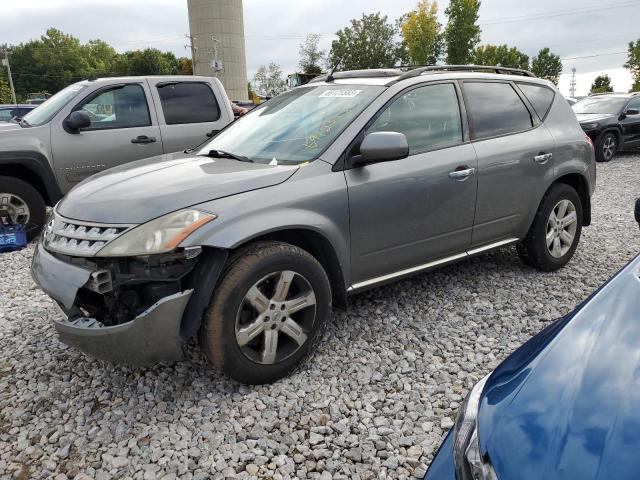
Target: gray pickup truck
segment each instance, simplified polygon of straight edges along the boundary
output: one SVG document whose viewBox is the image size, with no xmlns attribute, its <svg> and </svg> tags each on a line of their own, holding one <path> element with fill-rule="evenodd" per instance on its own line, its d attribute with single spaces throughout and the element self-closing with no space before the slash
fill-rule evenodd
<svg viewBox="0 0 640 480">
<path fill-rule="evenodd" d="M 233 121 L 234 115 L 223 86 L 217 78 L 190 76 L 151 76 L 108 78 L 82 81 L 71 85 L 56 94 L 36 109 L 25 115 L 19 123 L 0 123 L 0 216 L 8 217 L 14 223 L 29 224 L 30 239 L 38 234 L 45 222 L 45 207 L 54 205 L 66 192 L 79 182 L 100 171 L 135 160 L 178 151 L 198 145 Z"/>
</svg>

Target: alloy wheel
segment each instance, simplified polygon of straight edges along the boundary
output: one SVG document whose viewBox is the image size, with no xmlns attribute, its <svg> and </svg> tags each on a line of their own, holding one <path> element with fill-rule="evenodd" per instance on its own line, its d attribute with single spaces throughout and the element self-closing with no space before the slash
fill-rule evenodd
<svg viewBox="0 0 640 480">
<path fill-rule="evenodd" d="M 563 199 L 558 202 L 552 210 L 547 223 L 546 236 L 546 243 L 549 253 L 555 258 L 561 258 L 569 251 L 573 244 L 575 239 L 577 227 L 577 215 L 575 206 L 569 199 Z"/>
<path fill-rule="evenodd" d="M 614 156 L 616 149 L 616 140 L 612 135 L 608 135 L 604 140 L 602 147 L 603 155 L 606 160 L 610 160 Z"/>
<path fill-rule="evenodd" d="M 10 193 L 0 192 L 0 217 L 8 217 L 13 224 L 28 224 L 30 217 L 30 210 L 26 202 L 20 196 Z"/>
<path fill-rule="evenodd" d="M 254 284 L 245 294 L 236 317 L 235 332 L 236 342 L 245 356 L 256 363 L 270 365 L 284 360 L 297 352 L 305 343 L 313 327 L 316 316 L 316 300 L 314 291 L 309 281 L 297 272 L 286 270 L 267 275 Z"/>
</svg>

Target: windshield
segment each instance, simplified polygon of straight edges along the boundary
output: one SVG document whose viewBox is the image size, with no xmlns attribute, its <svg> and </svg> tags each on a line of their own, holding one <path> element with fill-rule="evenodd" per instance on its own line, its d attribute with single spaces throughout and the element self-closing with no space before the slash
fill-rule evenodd
<svg viewBox="0 0 640 480">
<path fill-rule="evenodd" d="M 37 126 L 42 125 L 50 121 L 68 102 L 79 94 L 79 92 L 87 88 L 87 84 L 77 83 L 69 86 L 60 91 L 24 116 L 23 119 L 28 126 Z"/>
<path fill-rule="evenodd" d="M 230 126 L 201 148 L 199 155 L 205 155 L 212 150 L 227 152 L 246 157 L 256 162 L 295 164 L 313 160 L 325 150 L 354 118 L 364 110 L 385 88 L 381 86 L 357 85 L 321 85 L 299 87 L 275 97 Z"/>
<path fill-rule="evenodd" d="M 617 114 L 621 112 L 628 99 L 619 97 L 592 97 L 590 98 L 586 98 L 574 104 L 572 108 L 576 114 Z"/>
</svg>

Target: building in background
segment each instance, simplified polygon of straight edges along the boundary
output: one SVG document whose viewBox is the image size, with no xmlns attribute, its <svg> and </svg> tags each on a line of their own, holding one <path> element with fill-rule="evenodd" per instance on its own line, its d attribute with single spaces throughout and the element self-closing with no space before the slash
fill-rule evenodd
<svg viewBox="0 0 640 480">
<path fill-rule="evenodd" d="M 194 71 L 195 75 L 217 76 L 224 86 L 230 99 L 234 101 L 246 101 L 248 97 L 243 12 L 243 0 L 187 0 L 191 43 L 195 60 Z"/>
</svg>

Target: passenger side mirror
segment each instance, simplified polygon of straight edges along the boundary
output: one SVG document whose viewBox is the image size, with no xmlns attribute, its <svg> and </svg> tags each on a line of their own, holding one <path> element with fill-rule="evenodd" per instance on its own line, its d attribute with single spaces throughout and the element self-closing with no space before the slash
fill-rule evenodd
<svg viewBox="0 0 640 480">
<path fill-rule="evenodd" d="M 65 120 L 64 123 L 65 128 L 72 133 L 77 133 L 80 129 L 89 127 L 91 124 L 91 120 L 87 112 L 80 110 L 72 112 Z"/>
<path fill-rule="evenodd" d="M 629 109 L 628 109 L 624 112 L 627 116 L 630 115 L 636 115 L 640 114 L 640 111 L 637 109 L 631 108 Z"/>
<path fill-rule="evenodd" d="M 635 210 L 634 215 L 635 213 L 635 218 L 639 225 L 640 227 L 640 199 L 639 197 L 636 201 L 635 206 Z"/>
<path fill-rule="evenodd" d="M 354 158 L 353 165 L 364 165 L 374 163 L 390 161 L 406 158 L 409 154 L 409 146 L 406 137 L 403 133 L 395 132 L 386 132 L 373 132 L 366 135 L 360 146 L 360 155 Z"/>
</svg>

